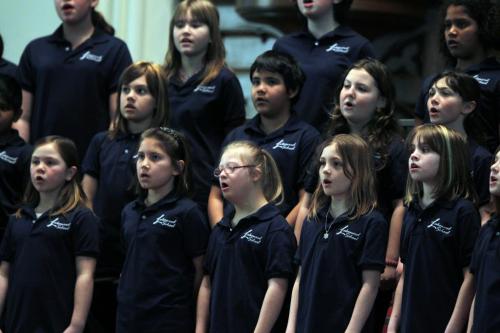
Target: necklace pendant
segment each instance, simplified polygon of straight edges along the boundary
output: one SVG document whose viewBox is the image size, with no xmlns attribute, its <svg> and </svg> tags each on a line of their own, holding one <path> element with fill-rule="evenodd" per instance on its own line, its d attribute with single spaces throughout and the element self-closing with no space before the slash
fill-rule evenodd
<svg viewBox="0 0 500 333">
<path fill-rule="evenodd" d="M 327 233 L 326 231 L 323 236 L 324 239 L 328 239 L 329 235 L 328 231 Z"/>
</svg>

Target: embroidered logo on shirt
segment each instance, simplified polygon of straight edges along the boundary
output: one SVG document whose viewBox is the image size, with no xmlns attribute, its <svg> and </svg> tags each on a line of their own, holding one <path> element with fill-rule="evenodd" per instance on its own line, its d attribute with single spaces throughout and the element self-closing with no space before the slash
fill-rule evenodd
<svg viewBox="0 0 500 333">
<path fill-rule="evenodd" d="M 174 228 L 176 225 L 177 220 L 176 219 L 170 220 L 169 219 L 165 217 L 165 214 L 161 214 L 153 223 L 153 225 L 158 224 L 171 228 Z"/>
<path fill-rule="evenodd" d="M 291 150 L 291 151 L 295 150 L 296 146 L 296 143 L 286 143 L 283 138 L 282 140 L 281 140 L 275 144 L 276 145 L 272 148 L 273 150 L 278 148 L 286 150 Z"/>
<path fill-rule="evenodd" d="M 89 51 L 86 51 L 80 58 L 80 60 L 88 60 L 96 62 L 101 62 L 103 57 L 93 54 Z"/>
<path fill-rule="evenodd" d="M 242 235 L 240 239 L 244 239 L 248 240 L 248 241 L 256 244 L 260 244 L 262 240 L 262 236 L 259 236 L 261 237 L 252 234 L 253 229 L 250 229 Z"/>
<path fill-rule="evenodd" d="M 52 227 L 61 230 L 69 230 L 71 225 L 71 223 L 65 223 L 59 222 L 59 218 L 55 218 L 55 219 L 50 221 L 50 222 L 47 226 L 47 228 L 51 228 Z"/>
<path fill-rule="evenodd" d="M 194 90 L 194 92 L 198 92 L 209 94 L 213 94 L 216 88 L 216 86 L 215 85 L 211 86 L 202 85 L 198 85 Z"/>
<path fill-rule="evenodd" d="M 446 227 L 437 222 L 441 221 L 440 220 L 440 218 L 437 218 L 428 225 L 427 228 L 431 228 L 436 230 L 436 231 L 447 235 L 452 231 L 452 227 Z"/>
<path fill-rule="evenodd" d="M 349 230 L 348 231 L 348 226 L 346 226 L 342 228 L 336 233 L 336 235 L 340 235 L 353 240 L 359 240 L 361 233 L 355 233 Z"/>
<path fill-rule="evenodd" d="M 326 52 L 331 52 L 347 54 L 349 52 L 350 48 L 349 46 L 340 46 L 336 43 L 332 45 L 327 49 L 326 48 Z"/>
<path fill-rule="evenodd" d="M 10 164 L 16 164 L 16 163 L 18 159 L 17 157 L 13 157 L 8 155 L 5 151 L 1 151 L 3 152 L 0 152 L 0 159 Z"/>
<path fill-rule="evenodd" d="M 477 75 L 473 76 L 479 84 L 484 85 L 488 85 L 491 79 L 489 78 L 482 78 L 478 76 L 480 75 L 476 74 Z"/>
</svg>

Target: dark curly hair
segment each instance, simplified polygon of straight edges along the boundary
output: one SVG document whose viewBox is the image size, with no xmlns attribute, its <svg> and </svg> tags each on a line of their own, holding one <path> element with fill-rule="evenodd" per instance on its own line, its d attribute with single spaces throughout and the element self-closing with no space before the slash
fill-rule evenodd
<svg viewBox="0 0 500 333">
<path fill-rule="evenodd" d="M 354 69 L 363 69 L 374 79 L 381 95 L 385 98 L 386 102 L 385 107 L 375 110 L 374 117 L 366 124 L 367 133 L 364 138 L 377 156 L 378 162 L 375 169 L 381 170 L 386 164 L 388 156 L 387 148 L 394 136 L 401 135 L 402 132 L 395 115 L 395 91 L 390 73 L 384 64 L 375 59 L 367 58 L 356 62 L 345 72 L 336 91 L 335 96 L 336 101 L 331 116 L 328 132 L 329 136 L 334 136 L 338 134 L 349 134 L 350 130 L 347 119 L 341 114 L 339 97 L 343 86 L 344 81 L 350 71 Z"/>
<path fill-rule="evenodd" d="M 444 0 L 441 11 L 440 44 L 440 50 L 449 64 L 454 66 L 457 60 L 453 57 L 448 49 L 445 39 L 445 19 L 448 7 L 453 6 L 463 6 L 466 12 L 476 23 L 478 27 L 478 38 L 485 51 L 492 49 L 498 49 L 500 45 L 498 36 L 500 35 L 499 22 L 499 12 L 498 7 L 493 1 L 487 0 Z"/>
</svg>

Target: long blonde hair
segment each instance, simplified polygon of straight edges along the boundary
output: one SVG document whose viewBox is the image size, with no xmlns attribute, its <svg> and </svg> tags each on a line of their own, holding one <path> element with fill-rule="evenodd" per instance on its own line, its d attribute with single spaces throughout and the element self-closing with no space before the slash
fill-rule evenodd
<svg viewBox="0 0 500 333">
<path fill-rule="evenodd" d="M 276 163 L 271 155 L 264 149 L 263 149 L 251 141 L 245 141 L 235 141 L 227 145 L 223 150 L 222 155 L 227 152 L 233 150 L 238 150 L 242 152 L 241 159 L 247 164 L 256 165 L 256 168 L 260 170 L 262 175 L 260 179 L 260 182 L 264 196 L 268 202 L 271 202 L 277 205 L 282 203 L 284 198 L 284 192 L 280 173 Z"/>
<path fill-rule="evenodd" d="M 326 147 L 334 145 L 339 155 L 343 162 L 343 171 L 346 177 L 351 181 L 351 185 L 347 201 L 349 205 L 348 215 L 351 220 L 356 219 L 370 212 L 376 207 L 375 174 L 371 156 L 372 154 L 368 145 L 362 138 L 356 135 L 348 134 L 340 134 L 326 140 L 319 146 L 318 151 L 322 152 Z M 321 184 L 318 184 L 312 198 L 311 207 L 308 218 L 316 218 L 318 213 L 321 208 L 328 204 L 331 198 L 325 194 Z M 319 168 L 315 171 L 319 172 Z"/>
</svg>

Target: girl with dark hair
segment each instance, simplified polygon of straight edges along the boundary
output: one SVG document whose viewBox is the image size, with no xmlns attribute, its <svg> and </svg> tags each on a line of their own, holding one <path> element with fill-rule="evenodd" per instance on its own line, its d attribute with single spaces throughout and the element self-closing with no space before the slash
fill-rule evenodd
<svg viewBox="0 0 500 333">
<path fill-rule="evenodd" d="M 131 62 L 131 56 L 125 43 L 112 35 L 113 30 L 95 9 L 99 0 L 54 0 L 57 13 L 63 23 L 52 35 L 36 39 L 26 46 L 19 63 L 18 73 L 23 92 L 23 113 L 19 121 L 15 124 L 24 140 L 33 142 L 43 136 L 56 134 L 71 138 L 75 143 L 82 158 L 93 135 L 110 127 L 114 118 L 118 81 L 122 72 Z"/>
<path fill-rule="evenodd" d="M 126 68 L 119 79 L 119 91 L 116 102 L 117 106 L 117 113 L 113 129 L 96 134 L 90 144 L 83 165 L 84 176 L 82 184 L 94 211 L 101 218 L 102 234 L 102 249 L 97 268 L 97 274 L 103 284 L 108 284 L 111 292 L 100 291 L 96 296 L 91 314 L 95 314 L 94 308 L 103 305 L 101 320 L 107 321 L 114 327 L 115 319 L 114 313 L 106 313 L 115 309 L 117 305 L 112 302 L 116 296 L 116 286 L 113 282 L 118 278 L 123 260 L 123 251 L 120 239 L 120 229 L 121 211 L 126 204 L 135 198 L 131 184 L 135 176 L 134 157 L 137 152 L 140 136 L 146 129 L 153 127 L 167 126 L 169 118 L 169 103 L 164 73 L 159 65 L 148 62 L 137 62 Z M 96 290 L 100 289 L 102 285 L 96 285 Z M 114 331 L 111 327 L 107 331 Z M 104 298 L 101 302 L 98 297 Z"/>
<path fill-rule="evenodd" d="M 172 114 L 171 127 L 181 131 L 186 137 L 192 148 L 193 164 L 193 198 L 206 211 L 211 182 L 211 172 L 219 156 L 222 143 L 226 134 L 245 121 L 244 97 L 238 79 L 225 65 L 225 50 L 219 27 L 219 14 L 215 5 L 209 0 L 184 0 L 178 4 L 170 23 L 169 34 L 169 44 L 164 66 L 168 81 L 168 90 Z"/>
<path fill-rule="evenodd" d="M 26 192 L 23 206 L 16 214 L 11 216 L 0 250 L 0 307 L 3 311 L 4 324 L 2 332 L 83 332 L 92 297 L 93 277 L 98 251 L 98 219 L 86 206 L 86 197 L 78 181 L 79 159 L 77 149 L 71 140 L 56 136 L 49 136 L 38 141 L 35 145 L 30 167 L 31 181 Z"/>
<path fill-rule="evenodd" d="M 294 108 L 300 118 L 313 126 L 321 132 L 324 132 L 332 102 L 331 93 L 339 84 L 342 73 L 353 63 L 360 59 L 368 57 L 376 57 L 373 48 L 369 41 L 354 31 L 347 24 L 347 16 L 353 0 L 297 0 L 299 12 L 307 19 L 307 31 L 294 33 L 278 39 L 272 49 L 289 54 L 295 58 L 305 73 L 306 79 L 302 91 Z"/>
<path fill-rule="evenodd" d="M 127 251 L 118 289 L 117 332 L 193 332 L 195 325 L 195 302 L 202 276 L 202 262 L 208 239 L 208 224 L 203 214 L 196 203 L 186 198 L 190 188 L 190 158 L 187 143 L 180 133 L 169 128 L 161 127 L 147 130 L 142 134 L 137 155 L 136 169 L 139 188 L 139 198 L 127 205 L 122 212 L 121 232 Z"/>
<path fill-rule="evenodd" d="M 449 67 L 468 74 L 476 79 L 479 83 L 481 95 L 474 117 L 484 136 L 482 140 L 474 138 L 483 145 L 491 152 L 495 150 L 499 142 L 499 136 L 500 118 L 497 111 L 500 106 L 500 65 L 492 51 L 500 46 L 499 41 L 499 8 L 495 1 L 485 0 L 448 0 L 443 3 L 440 47 Z M 429 90 L 436 75 L 432 75 L 423 82 L 416 107 L 415 116 L 417 124 L 430 122 L 429 114 L 426 106 Z"/>
</svg>

